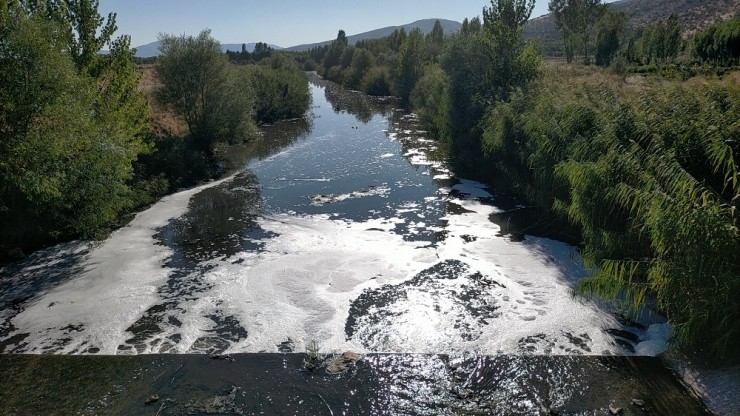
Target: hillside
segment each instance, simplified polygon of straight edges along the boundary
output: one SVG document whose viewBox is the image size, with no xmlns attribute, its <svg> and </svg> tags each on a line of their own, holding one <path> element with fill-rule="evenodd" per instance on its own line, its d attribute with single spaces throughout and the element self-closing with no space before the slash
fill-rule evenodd
<svg viewBox="0 0 740 416">
<path fill-rule="evenodd" d="M 143 58 L 157 56 L 159 55 L 159 41 L 155 41 L 148 44 L 142 45 L 136 47 L 136 57 Z M 222 44 L 221 47 L 224 52 L 228 50 L 235 51 L 241 51 L 242 44 Z M 247 51 L 251 53 L 254 49 L 256 44 L 254 43 L 247 43 L 246 46 Z M 282 49 L 281 47 L 274 45 L 268 45 L 274 49 Z"/>
<path fill-rule="evenodd" d="M 689 36 L 697 31 L 702 30 L 718 22 L 740 16 L 740 0 L 623 0 L 607 4 L 611 10 L 624 12 L 628 19 L 627 28 L 630 33 L 646 25 L 668 17 L 674 13 L 678 15 L 684 30 L 684 36 Z M 550 15 L 545 15 L 528 21 L 524 28 L 524 39 L 538 39 L 542 50 L 547 55 L 562 55 L 562 36 L 555 26 L 554 18 Z"/>
<path fill-rule="evenodd" d="M 459 30 L 462 25 L 458 22 L 444 19 L 423 19 L 408 24 L 397 26 L 390 26 L 363 33 L 352 35 L 347 37 L 349 44 L 354 46 L 359 40 L 373 39 L 377 39 L 388 36 L 394 31 L 402 28 L 408 32 L 418 27 L 424 34 L 430 33 L 436 21 L 439 20 L 445 33 L 453 33 Z M 332 40 L 310 44 L 303 44 L 283 49 L 289 51 L 306 51 L 312 48 L 331 44 Z M 337 30 L 342 29 L 337 27 Z"/>
</svg>

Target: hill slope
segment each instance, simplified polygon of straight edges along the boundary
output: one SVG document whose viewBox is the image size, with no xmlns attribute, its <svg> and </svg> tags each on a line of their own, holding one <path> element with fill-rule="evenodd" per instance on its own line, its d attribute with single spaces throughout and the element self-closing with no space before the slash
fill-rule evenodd
<svg viewBox="0 0 740 416">
<path fill-rule="evenodd" d="M 415 28 L 419 28 L 424 34 L 431 32 L 436 20 L 439 20 L 445 33 L 453 33 L 459 30 L 461 26 L 459 22 L 443 19 L 425 19 L 399 26 L 389 26 L 371 31 L 349 36 L 347 38 L 350 45 L 355 45 L 359 40 L 373 39 L 377 39 L 388 36 L 395 30 L 403 28 L 407 33 Z M 285 48 L 286 51 L 306 51 L 317 46 L 322 46 L 331 44 L 334 39 L 311 44 L 304 44 Z"/>
<path fill-rule="evenodd" d="M 716 23 L 736 17 L 740 17 L 740 0 L 622 0 L 607 4 L 611 10 L 625 13 L 628 19 L 627 26 L 628 32 L 632 32 L 646 25 L 668 17 L 673 13 L 677 14 L 684 30 L 684 36 L 689 36 L 699 30 L 703 30 Z M 524 28 L 524 39 L 539 39 L 542 50 L 547 55 L 562 55 L 562 35 L 556 28 L 553 16 L 548 14 L 528 21 Z"/>
</svg>

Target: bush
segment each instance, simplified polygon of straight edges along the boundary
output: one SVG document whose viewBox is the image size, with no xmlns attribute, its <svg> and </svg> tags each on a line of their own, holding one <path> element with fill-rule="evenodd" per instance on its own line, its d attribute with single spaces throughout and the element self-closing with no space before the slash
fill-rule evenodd
<svg viewBox="0 0 740 416">
<path fill-rule="evenodd" d="M 437 65 L 429 65 L 424 69 L 424 74 L 418 82 L 411 94 L 411 103 L 414 109 L 417 109 L 421 119 L 430 129 L 435 137 L 442 138 L 448 138 L 450 134 L 451 122 L 450 118 L 449 97 L 449 81 L 443 70 Z"/>
<path fill-rule="evenodd" d="M 386 68 L 377 66 L 368 70 L 362 79 L 361 84 L 361 88 L 366 94 L 377 96 L 387 96 L 391 95 L 391 86 L 390 77 Z"/>
<path fill-rule="evenodd" d="M 246 67 L 253 91 L 255 95 L 255 118 L 258 123 L 270 123 L 283 119 L 302 117 L 308 109 L 310 102 L 310 96 L 306 76 L 292 61 L 279 54 L 275 54 L 269 60 L 265 60 L 261 65 Z"/>
<path fill-rule="evenodd" d="M 210 36 L 210 30 L 204 30 L 196 37 L 183 35 L 178 37 L 167 35 L 160 35 L 161 53 L 156 64 L 155 68 L 162 85 L 158 93 L 158 99 L 184 118 L 193 139 L 202 151 L 211 154 L 213 144 L 220 141 L 231 142 L 246 140 L 254 130 L 252 114 L 252 97 L 248 78 L 239 67 L 229 64 L 227 56 L 222 54 L 220 44 Z"/>
</svg>

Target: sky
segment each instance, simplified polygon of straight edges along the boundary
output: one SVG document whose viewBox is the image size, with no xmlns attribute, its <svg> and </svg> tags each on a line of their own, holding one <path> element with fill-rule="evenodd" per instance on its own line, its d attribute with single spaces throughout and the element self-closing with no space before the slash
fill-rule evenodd
<svg viewBox="0 0 740 416">
<path fill-rule="evenodd" d="M 132 37 L 132 47 L 156 41 L 158 33 L 194 35 L 207 28 L 212 29 L 212 36 L 222 43 L 241 43 L 264 42 L 285 47 L 334 39 L 339 29 L 344 29 L 349 36 L 383 27 L 401 25 L 428 18 L 443 18 L 460 22 L 466 17 L 470 18 L 481 15 L 482 8 L 491 3 L 487 0 L 316 0 L 309 1 L 279 0 L 99 0 L 99 11 L 104 17 L 110 12 L 117 12 L 118 35 L 127 34 Z M 547 13 L 547 0 L 536 0 L 533 18 Z"/>
</svg>

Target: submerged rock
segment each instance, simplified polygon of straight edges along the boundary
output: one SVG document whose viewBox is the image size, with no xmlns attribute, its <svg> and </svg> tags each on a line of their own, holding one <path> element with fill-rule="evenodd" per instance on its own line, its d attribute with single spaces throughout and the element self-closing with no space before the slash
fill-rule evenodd
<svg viewBox="0 0 740 416">
<path fill-rule="evenodd" d="M 148 405 L 156 402 L 160 400 L 160 398 L 157 394 L 153 394 L 146 399 L 145 404 Z"/>
</svg>

